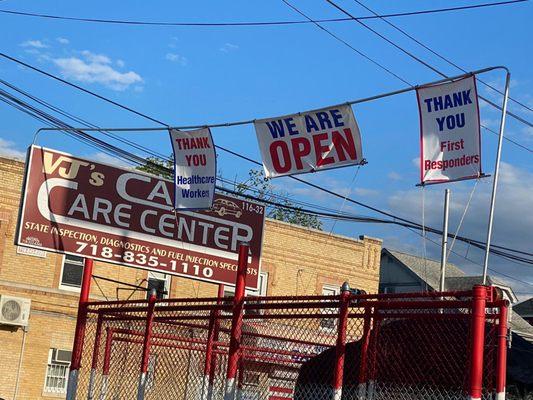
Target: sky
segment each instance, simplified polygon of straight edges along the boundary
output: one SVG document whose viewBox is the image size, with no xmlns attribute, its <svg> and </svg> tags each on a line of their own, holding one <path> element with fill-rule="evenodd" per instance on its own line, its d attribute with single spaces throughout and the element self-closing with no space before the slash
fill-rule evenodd
<svg viewBox="0 0 533 400">
<path fill-rule="evenodd" d="M 262 27 L 168 27 L 95 24 L 0 14 L 4 32 L 1 51 L 174 126 L 198 125 L 278 116 L 322 107 L 403 88 L 405 84 L 311 24 Z M 450 231 L 455 232 L 462 221 L 458 234 L 485 241 L 492 178 L 418 188 L 419 124 L 415 92 L 408 93 L 353 106 L 362 135 L 363 151 L 368 164 L 360 168 L 350 167 L 306 175 L 302 177 L 343 195 L 436 228 L 441 228 L 444 188 L 451 188 Z M 531 2 L 503 6 L 427 15 L 391 18 L 392 22 L 435 51 L 469 71 L 502 64 L 512 71 L 511 96 L 533 108 Z M 265 1 L 125 2 L 1 1 L 0 9 L 89 18 L 184 22 L 215 22 L 299 20 L 303 19 L 281 0 Z M 506 141 L 503 146 L 500 182 L 496 205 L 493 243 L 529 252 L 533 249 L 532 153 Z M 6 60 L 0 58 L 0 78 L 100 127 L 153 127 L 157 125 Z M 35 139 L 37 144 L 120 165 L 124 163 L 57 132 L 44 132 L 33 138 L 42 124 L 2 103 L 0 107 L 0 155 L 23 158 L 25 150 Z M 414 85 L 440 79 L 436 74 L 353 21 L 324 24 L 343 40 Z M 367 235 L 384 239 L 384 246 L 435 259 L 440 256 L 439 236 L 428 235 L 428 240 L 402 227 L 326 221 L 324 230 L 353 237 Z M 292 198 L 360 215 L 377 216 L 370 211 L 285 178 L 277 178 L 272 184 Z M 490 273 L 510 285 L 522 299 L 533 296 L 533 265 L 516 264 L 492 255 L 489 263 Z M 261 160 L 253 125 L 212 129 L 215 143 L 257 160 Z M 461 72 L 378 20 L 370 20 L 365 23 L 450 76 Z M 469 1 L 389 2 L 365 0 L 364 4 L 381 14 L 473 4 Z M 449 259 L 469 274 L 481 275 L 482 252 L 457 242 Z M 172 153 L 167 132 L 143 131 L 119 134 L 164 155 Z M 217 166 L 226 179 L 245 180 L 252 164 L 219 151 Z M 344 16 L 325 1 L 290 0 L 293 5 L 313 18 L 336 18 Z M 533 149 L 533 129 L 508 117 L 505 135 Z M 483 172 L 493 174 L 497 139 L 493 133 L 482 131 Z M 497 131 L 500 118 L 499 111 L 480 101 L 482 123 Z M 338 4 L 357 17 L 370 14 L 353 0 L 338 0 Z M 494 86 L 503 88 L 504 72 L 494 71 L 478 77 Z M 533 113 L 511 102 L 508 109 L 530 121 Z M 481 94 L 500 104 L 502 96 L 478 84 Z M 143 156 L 138 150 L 126 148 Z"/>
</svg>

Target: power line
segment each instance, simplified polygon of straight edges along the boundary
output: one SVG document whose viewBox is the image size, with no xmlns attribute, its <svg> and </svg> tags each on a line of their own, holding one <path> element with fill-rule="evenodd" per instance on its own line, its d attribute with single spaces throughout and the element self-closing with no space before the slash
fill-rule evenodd
<svg viewBox="0 0 533 400">
<path fill-rule="evenodd" d="M 508 278 L 523 284 L 533 287 L 533 283 L 532 283 L 518 279 L 510 275 L 503 273 L 491 268 L 487 268 L 492 272 L 497 274 Z M 483 267 L 483 264 L 477 262 L 469 258 L 465 255 L 460 254 L 454 250 L 450 250 L 450 252 L 461 258 L 462 258 L 476 265 Z M 440 247 L 442 243 L 439 243 L 426 236 L 423 236 L 421 233 L 409 228 L 407 229 L 416 234 L 422 237 L 426 240 Z"/>
<path fill-rule="evenodd" d="M 110 148 L 120 154 L 126 159 L 139 163 L 145 163 L 157 169 L 161 167 L 150 161 L 94 138 L 81 130 L 70 126 L 59 121 L 59 125 L 63 130 L 80 134 L 87 140 L 93 139 L 101 146 L 105 148 Z M 136 114 L 157 122 L 163 126 L 168 127 L 168 125 L 144 114 L 83 88 L 55 76 L 30 65 L 22 62 L 11 57 L 7 56 L 10 59 L 23 64 L 35 70 L 76 88 L 84 92 L 95 96 Z M 347 201 L 360 206 L 371 210 L 375 212 L 418 227 L 422 227 L 420 224 L 397 216 L 366 204 L 350 198 L 346 198 Z M 339 198 L 345 199 L 345 197 L 328 189 L 322 187 L 294 176 L 289 176 L 289 178 Z M 231 150 L 220 146 L 215 146 L 227 153 L 261 166 L 261 163 L 248 157 L 242 155 Z M 482 242 L 458 236 L 459 240 L 467 242 L 476 247 L 480 247 Z M 505 250 L 513 250 L 494 245 L 491 251 L 497 254 L 502 252 L 498 248 Z M 433 228 L 428 227 L 424 227 L 427 231 L 438 234 L 442 234 L 442 232 Z M 0 55 L 6 57 L 6 54 L 0 53 Z M 170 169 L 166 173 L 173 173 Z M 58 123 L 57 118 L 53 122 Z M 519 257 L 514 259 L 520 261 Z"/>
<path fill-rule="evenodd" d="M 34 113 L 47 120 L 53 125 L 57 125 L 67 133 L 74 131 L 82 137 L 74 139 L 82 139 L 103 148 L 110 153 L 125 159 L 139 165 L 147 165 L 155 169 L 168 174 L 172 173 L 172 170 L 109 144 L 93 137 L 80 130 L 74 129 L 67 124 L 45 112 L 36 108 L 8 93 L 0 89 L 0 95 L 5 97 L 22 107 L 30 109 Z M 236 192 L 223 187 L 217 186 L 217 189 L 226 192 L 243 197 L 261 201 L 264 203 L 269 204 L 286 209 L 323 217 L 339 219 L 356 222 L 365 222 L 393 224 L 419 230 L 424 229 L 437 234 L 443 233 L 432 228 L 423 227 L 418 224 L 409 224 L 395 220 L 396 219 L 388 220 L 370 217 L 356 217 L 344 215 L 339 215 L 339 213 L 327 213 L 304 209 L 286 204 L 279 203 Z M 492 248 L 491 252 L 513 261 L 521 262 L 527 264 L 533 264 L 533 260 L 506 253 Z M 464 241 L 475 247 L 482 249 L 484 248 L 483 243 L 457 236 L 458 240 Z M 348 200 L 347 196 L 343 199 Z"/>
<path fill-rule="evenodd" d="M 319 28 L 324 31 L 329 35 L 352 50 L 370 61 L 374 64 L 378 66 L 386 72 L 393 76 L 399 80 L 414 88 L 414 86 L 405 79 L 398 75 L 388 68 L 384 67 L 376 61 L 370 58 L 351 45 L 343 39 L 329 30 L 324 27 L 320 24 L 315 21 L 314 24 Z M 533 154 L 533 150 L 524 145 L 504 135 L 504 140 L 505 140 Z M 300 10 L 286 0 L 282 0 L 286 5 L 301 15 L 305 16 L 309 21 L 313 21 L 312 19 Z M 498 136 L 499 134 L 490 128 L 482 124 L 479 125 L 484 128 L 484 129 Z"/>
<path fill-rule="evenodd" d="M 445 8 L 424 10 L 420 10 L 408 12 L 384 14 L 379 16 L 365 16 L 345 18 L 340 18 L 322 19 L 314 21 L 303 20 L 297 21 L 259 21 L 237 22 L 179 22 L 157 21 L 148 21 L 128 20 L 75 17 L 28 12 L 0 9 L 0 13 L 12 15 L 58 20 L 93 23 L 144 26 L 188 27 L 244 27 L 273 26 L 298 25 L 307 24 L 315 22 L 325 23 L 332 22 L 344 22 L 354 20 L 367 20 L 379 18 L 388 18 L 430 14 L 474 9 L 515 4 L 528 1 L 529 0 L 510 0 L 491 3 L 487 3 Z"/>
<path fill-rule="evenodd" d="M 448 76 L 427 62 L 423 60 L 404 48 L 377 31 L 368 25 L 361 21 L 353 19 L 358 23 L 368 30 L 387 42 L 417 62 L 423 65 L 434 72 L 443 77 L 447 78 Z M 533 127 L 533 123 L 532 123 L 517 115 L 507 110 L 506 114 L 530 127 Z M 352 17 L 352 14 L 347 11 L 341 7 L 331 0 L 324 0 L 329 4 L 346 15 Z M 498 105 L 485 97 L 478 94 L 478 97 L 483 100 L 490 105 L 496 108 L 501 111 L 503 109 Z"/>
<path fill-rule="evenodd" d="M 170 126 L 161 121 L 147 115 L 96 93 L 81 86 L 68 81 L 44 70 L 34 66 L 16 58 L 0 52 L 0 56 L 41 74 L 84 92 L 106 102 L 142 117 L 165 127 L 169 128 Z M 407 92 L 416 88 L 400 77 L 397 77 L 401 80 L 406 82 L 410 87 L 380 95 L 377 95 L 362 99 L 346 102 L 348 104 L 355 104 L 378 99 Z M 254 119 L 214 124 L 207 124 L 192 126 L 172 127 L 178 129 L 191 129 L 205 127 L 225 127 L 250 124 L 254 122 Z M 533 150 L 505 136 L 504 139 L 532 153 Z M 482 127 L 496 135 L 498 134 L 491 129 L 481 124 Z M 382 68 L 394 76 L 396 75 L 383 66 Z M 133 131 L 137 129 L 126 128 L 122 131 Z M 160 128 L 143 128 L 143 130 L 151 130 Z M 479 70 L 486 71 L 490 69 Z M 335 38 L 341 39 L 334 35 Z M 109 131 L 108 128 L 103 130 Z"/>
<path fill-rule="evenodd" d="M 455 63 L 448 58 L 439 53 L 423 43 L 412 35 L 407 32 L 403 29 L 399 27 L 395 24 L 387 20 L 386 17 L 380 15 L 372 9 L 365 5 L 362 1 L 358 0 L 352 0 L 381 20 L 399 32 L 419 45 L 441 59 L 449 64 L 465 73 L 468 73 L 465 69 Z M 533 111 L 533 109 L 526 104 L 509 96 L 510 100 L 519 105 L 530 111 Z M 477 80 L 486 86 L 498 93 L 504 95 L 502 91 L 498 89 L 486 82 L 478 78 Z"/>
<path fill-rule="evenodd" d="M 309 21 L 328 34 L 364 58 L 393 76 L 404 83 L 410 85 L 409 83 L 391 70 L 373 59 L 350 44 L 326 28 L 316 21 L 315 21 L 307 15 L 294 6 L 286 0 L 282 0 L 282 2 L 295 11 L 304 17 Z"/>
</svg>

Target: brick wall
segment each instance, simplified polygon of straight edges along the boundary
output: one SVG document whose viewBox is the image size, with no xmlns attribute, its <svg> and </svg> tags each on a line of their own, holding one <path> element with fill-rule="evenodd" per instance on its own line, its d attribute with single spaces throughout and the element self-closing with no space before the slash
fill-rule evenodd
<svg viewBox="0 0 533 400">
<path fill-rule="evenodd" d="M 24 331 L 0 325 L 0 398 L 13 399 L 19 361 L 22 360 L 18 399 L 30 400 L 57 397 L 43 393 L 44 381 L 49 348 L 70 349 L 72 344 L 78 297 L 78 292 L 63 290 L 59 287 L 63 256 L 47 252 L 46 258 L 18 254 L 14 241 L 23 178 L 24 166 L 23 162 L 0 158 L 0 295 L 11 295 L 32 299 L 29 330 L 26 334 L 24 354 L 20 359 Z M 262 262 L 262 271 L 268 272 L 267 295 L 288 295 L 321 294 L 323 285 L 339 286 L 347 280 L 351 286 L 371 292 L 377 292 L 378 286 L 381 245 L 381 240 L 365 237 L 354 239 L 267 219 L 265 227 Z M 170 293 L 172 297 L 197 297 L 216 296 L 218 286 L 173 276 Z M 132 284 L 138 284 L 147 277 L 147 271 L 96 262 L 93 274 Z M 101 300 L 105 298 L 116 299 L 116 284 L 99 280 L 97 286 L 93 281 L 90 298 Z M 117 293 L 122 300 L 132 294 L 128 291 L 121 291 Z M 145 292 L 136 292 L 132 298 L 141 298 L 145 296 Z"/>
</svg>

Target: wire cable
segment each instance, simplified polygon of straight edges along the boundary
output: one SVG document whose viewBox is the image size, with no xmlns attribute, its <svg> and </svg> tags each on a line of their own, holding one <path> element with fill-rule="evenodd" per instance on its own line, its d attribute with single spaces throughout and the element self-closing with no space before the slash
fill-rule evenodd
<svg viewBox="0 0 533 400">
<path fill-rule="evenodd" d="M 170 27 L 174 26 L 189 27 L 245 27 L 270 26 L 299 25 L 312 23 L 312 21 L 260 21 L 238 22 L 184 22 L 150 21 L 125 20 L 62 16 L 39 13 L 0 9 L 0 13 L 11 15 L 60 20 L 92 23 L 147 26 L 165 26 Z M 487 3 L 445 8 L 396 13 L 391 13 L 378 16 L 368 16 L 354 17 L 358 20 L 366 20 L 380 18 L 389 18 L 431 14 L 456 11 L 460 11 L 490 7 L 508 5 L 525 2 L 529 0 L 510 0 L 491 3 Z M 321 19 L 315 21 L 320 23 L 335 22 L 343 22 L 352 20 L 354 18 L 334 18 L 330 19 Z"/>
<path fill-rule="evenodd" d="M 417 62 L 423 65 L 434 72 L 443 77 L 447 78 L 448 76 L 427 62 L 426 62 L 401 46 L 397 44 L 393 41 L 387 38 L 387 37 L 363 22 L 358 20 L 353 20 L 358 23 L 391 45 Z M 506 111 L 506 114 L 530 127 L 533 127 L 533 123 L 532 123 L 517 115 L 509 111 Z M 352 17 L 352 14 L 347 11 L 341 7 L 331 0 L 324 0 L 329 4 L 346 15 Z M 502 107 L 483 96 L 478 93 L 478 97 L 483 100 L 490 105 L 496 108 L 501 111 Z"/>
<path fill-rule="evenodd" d="M 170 126 L 161 121 L 147 115 L 96 93 L 95 92 L 68 81 L 48 72 L 6 54 L 0 52 L 0 56 L 18 64 L 26 67 L 34 71 L 72 87 L 106 102 L 163 126 L 168 129 Z M 225 127 L 252 124 L 255 120 L 252 119 L 248 120 L 244 120 L 229 122 L 214 124 L 207 124 L 187 126 L 177 127 L 172 127 L 175 129 L 190 129 L 206 127 L 214 128 L 215 127 Z M 405 93 L 416 88 L 400 77 L 399 79 L 406 82 L 410 87 L 387 93 L 373 96 L 362 99 L 346 102 L 345 103 L 352 105 L 391 96 L 396 94 Z M 509 138 L 504 135 L 504 139 L 528 151 L 533 153 L 533 149 L 528 148 Z M 140 129 L 130 128 L 123 128 L 118 130 L 128 131 L 143 130 L 160 130 L 160 128 L 144 128 Z M 481 124 L 482 127 L 498 136 L 496 132 Z M 218 146 L 223 152 L 228 150 Z M 384 67 L 386 71 L 396 76 L 390 71 Z M 238 154 L 234 153 L 238 157 L 242 157 Z M 110 131 L 110 129 L 101 129 L 103 130 Z"/>
<path fill-rule="evenodd" d="M 386 67 L 374 60 L 370 58 L 355 48 L 346 41 L 340 37 L 316 22 L 315 23 L 316 26 L 341 43 L 373 63 L 383 70 L 407 85 L 414 88 L 414 86 L 405 79 Z M 533 154 L 533 150 L 506 136 L 504 136 L 504 140 L 514 144 L 519 147 Z M 286 5 L 301 15 L 305 16 L 307 18 L 311 21 L 313 21 L 312 19 L 300 10 L 286 0 L 282 0 Z M 480 126 L 486 130 L 498 136 L 499 134 L 485 125 L 480 123 Z M 493 106 L 498 107 L 495 103 L 492 103 Z M 349 104 L 353 104 L 356 102 L 349 102 Z M 524 120 L 526 124 L 529 122 Z"/>
<path fill-rule="evenodd" d="M 491 268 L 488 268 L 490 271 L 500 275 L 516 281 L 523 284 L 533 287 L 533 283 L 532 283 L 518 279 L 512 276 L 495 270 Z M 466 255 L 459 254 L 458 252 L 454 251 L 452 251 L 453 254 L 470 262 L 479 266 L 483 267 L 483 264 L 477 262 L 471 259 Z M 441 244 L 437 242 L 426 236 L 426 240 L 440 247 L 442 245 Z M 421 236 L 421 233 L 415 230 L 408 228 L 406 228 L 417 235 Z"/>
<path fill-rule="evenodd" d="M 96 139 L 79 129 L 68 126 L 60 121 L 59 126 L 71 132 L 73 131 L 81 135 L 86 140 L 94 139 L 98 145 L 102 146 L 109 151 L 109 147 L 126 159 L 135 162 L 145 164 L 155 169 L 162 168 L 161 166 L 143 158 Z M 400 217 L 366 204 L 350 198 L 346 198 L 347 201 L 378 213 L 392 218 L 396 221 L 407 223 L 420 228 L 421 224 Z M 290 179 L 300 182 L 308 186 L 312 187 L 336 197 L 343 199 L 342 195 L 328 189 L 294 176 L 289 176 Z M 263 164 L 248 157 L 244 156 L 229 149 L 218 146 L 217 147 L 226 152 L 260 166 Z M 473 246 L 480 248 L 482 242 L 458 236 L 459 240 L 469 243 Z M 500 250 L 511 250 L 497 245 L 490 251 L 496 253 L 506 254 Z M 119 104 L 120 107 L 131 111 L 138 115 L 144 116 L 144 114 Z M 425 227 L 429 232 L 442 234 L 442 232 L 430 227 Z M 114 103 L 112 100 L 107 99 L 103 96 L 97 95 L 98 97 Z M 158 121 L 146 115 L 145 117 L 151 120 Z M 529 254 L 521 251 L 513 251 L 522 254 Z M 92 93 L 83 88 L 79 88 L 85 92 Z M 171 170 L 166 169 L 166 173 L 172 173 Z M 515 260 L 520 261 L 520 257 L 514 257 Z M 158 122 L 164 126 L 169 126 L 162 122 Z M 510 256 L 506 255 L 511 260 Z"/>
<path fill-rule="evenodd" d="M 301 11 L 286 0 L 280 0 L 296 12 L 304 17 L 310 22 L 311 22 L 319 28 L 335 39 L 343 44 L 364 58 L 388 73 L 392 75 L 404 83 L 410 85 L 409 83 L 391 70 L 373 59 L 350 44 L 338 36 L 328 29 L 324 27 L 319 23 L 315 21 L 306 14 Z"/>
<path fill-rule="evenodd" d="M 448 58 L 439 53 L 423 43 L 412 35 L 407 32 L 395 24 L 387 20 L 386 17 L 380 15 L 372 9 L 365 5 L 362 1 L 358 0 L 352 0 L 381 20 L 399 32 L 442 60 L 463 72 L 468 73 L 465 69 L 455 63 Z M 498 89 L 486 82 L 478 78 L 476 79 L 487 87 L 502 95 L 505 95 L 502 91 Z M 533 112 L 533 109 L 526 104 L 522 102 L 511 97 L 509 97 L 510 100 L 528 110 Z"/>
</svg>

